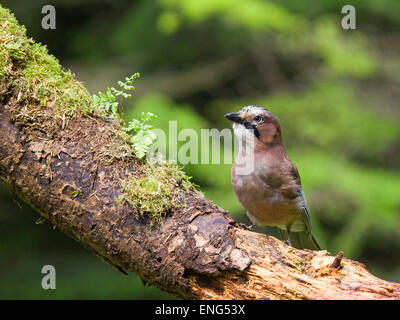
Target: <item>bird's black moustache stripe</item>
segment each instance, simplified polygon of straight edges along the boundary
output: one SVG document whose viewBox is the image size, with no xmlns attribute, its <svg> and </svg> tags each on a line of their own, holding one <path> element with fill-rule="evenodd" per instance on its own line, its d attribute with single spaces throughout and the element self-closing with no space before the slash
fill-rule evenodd
<svg viewBox="0 0 400 320">
<path fill-rule="evenodd" d="M 258 130 L 255 125 L 251 124 L 250 122 L 244 121 L 244 123 L 243 124 L 246 129 L 252 129 L 254 133 L 257 138 L 260 138 L 260 134 Z"/>
</svg>

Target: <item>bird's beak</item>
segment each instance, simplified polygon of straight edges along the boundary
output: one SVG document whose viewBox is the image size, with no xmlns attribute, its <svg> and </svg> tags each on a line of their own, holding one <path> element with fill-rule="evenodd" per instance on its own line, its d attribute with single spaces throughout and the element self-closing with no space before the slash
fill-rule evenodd
<svg viewBox="0 0 400 320">
<path fill-rule="evenodd" d="M 242 124 L 243 123 L 243 119 L 239 116 L 239 113 L 235 112 L 234 113 L 230 113 L 226 114 L 225 115 L 226 118 L 234 122 Z"/>
</svg>

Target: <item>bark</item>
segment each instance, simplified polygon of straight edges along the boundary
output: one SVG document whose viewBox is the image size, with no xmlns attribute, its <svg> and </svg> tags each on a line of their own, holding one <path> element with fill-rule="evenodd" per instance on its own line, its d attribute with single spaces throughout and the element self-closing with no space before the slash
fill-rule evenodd
<svg viewBox="0 0 400 320">
<path fill-rule="evenodd" d="M 3 98 L 0 107 L 0 179 L 11 189 L 64 232 L 97 254 L 101 259 L 120 270 L 137 273 L 144 282 L 186 299 L 394 299 L 400 297 L 400 285 L 382 280 L 370 274 L 361 263 L 342 258 L 340 254 L 334 258 L 325 251 L 315 252 L 291 248 L 275 238 L 241 229 L 226 212 L 195 192 L 182 192 L 187 204 L 186 208 L 179 208 L 167 215 L 161 223 L 150 229 L 145 219 L 137 219 L 133 208 L 125 204 L 121 206 L 114 201 L 121 193 L 120 181 L 127 178 L 131 173 L 142 170 L 142 164 L 134 159 L 105 161 L 97 155 L 113 138 L 114 124 L 77 113 L 66 126 L 62 118 L 47 119 L 42 107 L 41 129 L 32 130 L 26 121 L 21 121 L 21 107 L 16 94 Z"/>
</svg>

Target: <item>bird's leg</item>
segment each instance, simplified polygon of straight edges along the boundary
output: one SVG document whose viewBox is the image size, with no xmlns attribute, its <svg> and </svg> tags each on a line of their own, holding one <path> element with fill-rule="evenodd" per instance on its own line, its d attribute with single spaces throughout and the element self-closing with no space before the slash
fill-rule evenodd
<svg viewBox="0 0 400 320">
<path fill-rule="evenodd" d="M 278 228 L 278 230 L 279 230 L 282 241 L 286 244 L 288 244 L 287 241 L 288 243 L 288 238 L 287 240 L 282 230 Z"/>
<path fill-rule="evenodd" d="M 288 238 L 286 241 L 285 239 L 285 243 L 290 246 L 292 246 L 291 243 L 290 237 L 290 233 L 291 225 L 287 225 L 286 227 L 288 236 Z"/>
<path fill-rule="evenodd" d="M 290 246 L 291 246 L 290 237 L 289 239 L 290 234 L 288 231 L 288 236 L 287 240 L 286 237 L 281 229 L 278 228 L 280 233 L 281 238 L 284 243 Z"/>
</svg>

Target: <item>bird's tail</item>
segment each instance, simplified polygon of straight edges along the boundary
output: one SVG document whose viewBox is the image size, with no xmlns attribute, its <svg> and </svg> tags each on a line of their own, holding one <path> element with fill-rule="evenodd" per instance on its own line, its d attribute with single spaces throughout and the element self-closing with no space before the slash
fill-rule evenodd
<svg viewBox="0 0 400 320">
<path fill-rule="evenodd" d="M 282 238 L 282 240 L 288 240 L 288 235 L 292 246 L 299 249 L 321 250 L 320 247 L 317 242 L 313 236 L 308 230 L 300 232 L 288 232 L 284 230 L 280 230 Z"/>
</svg>

